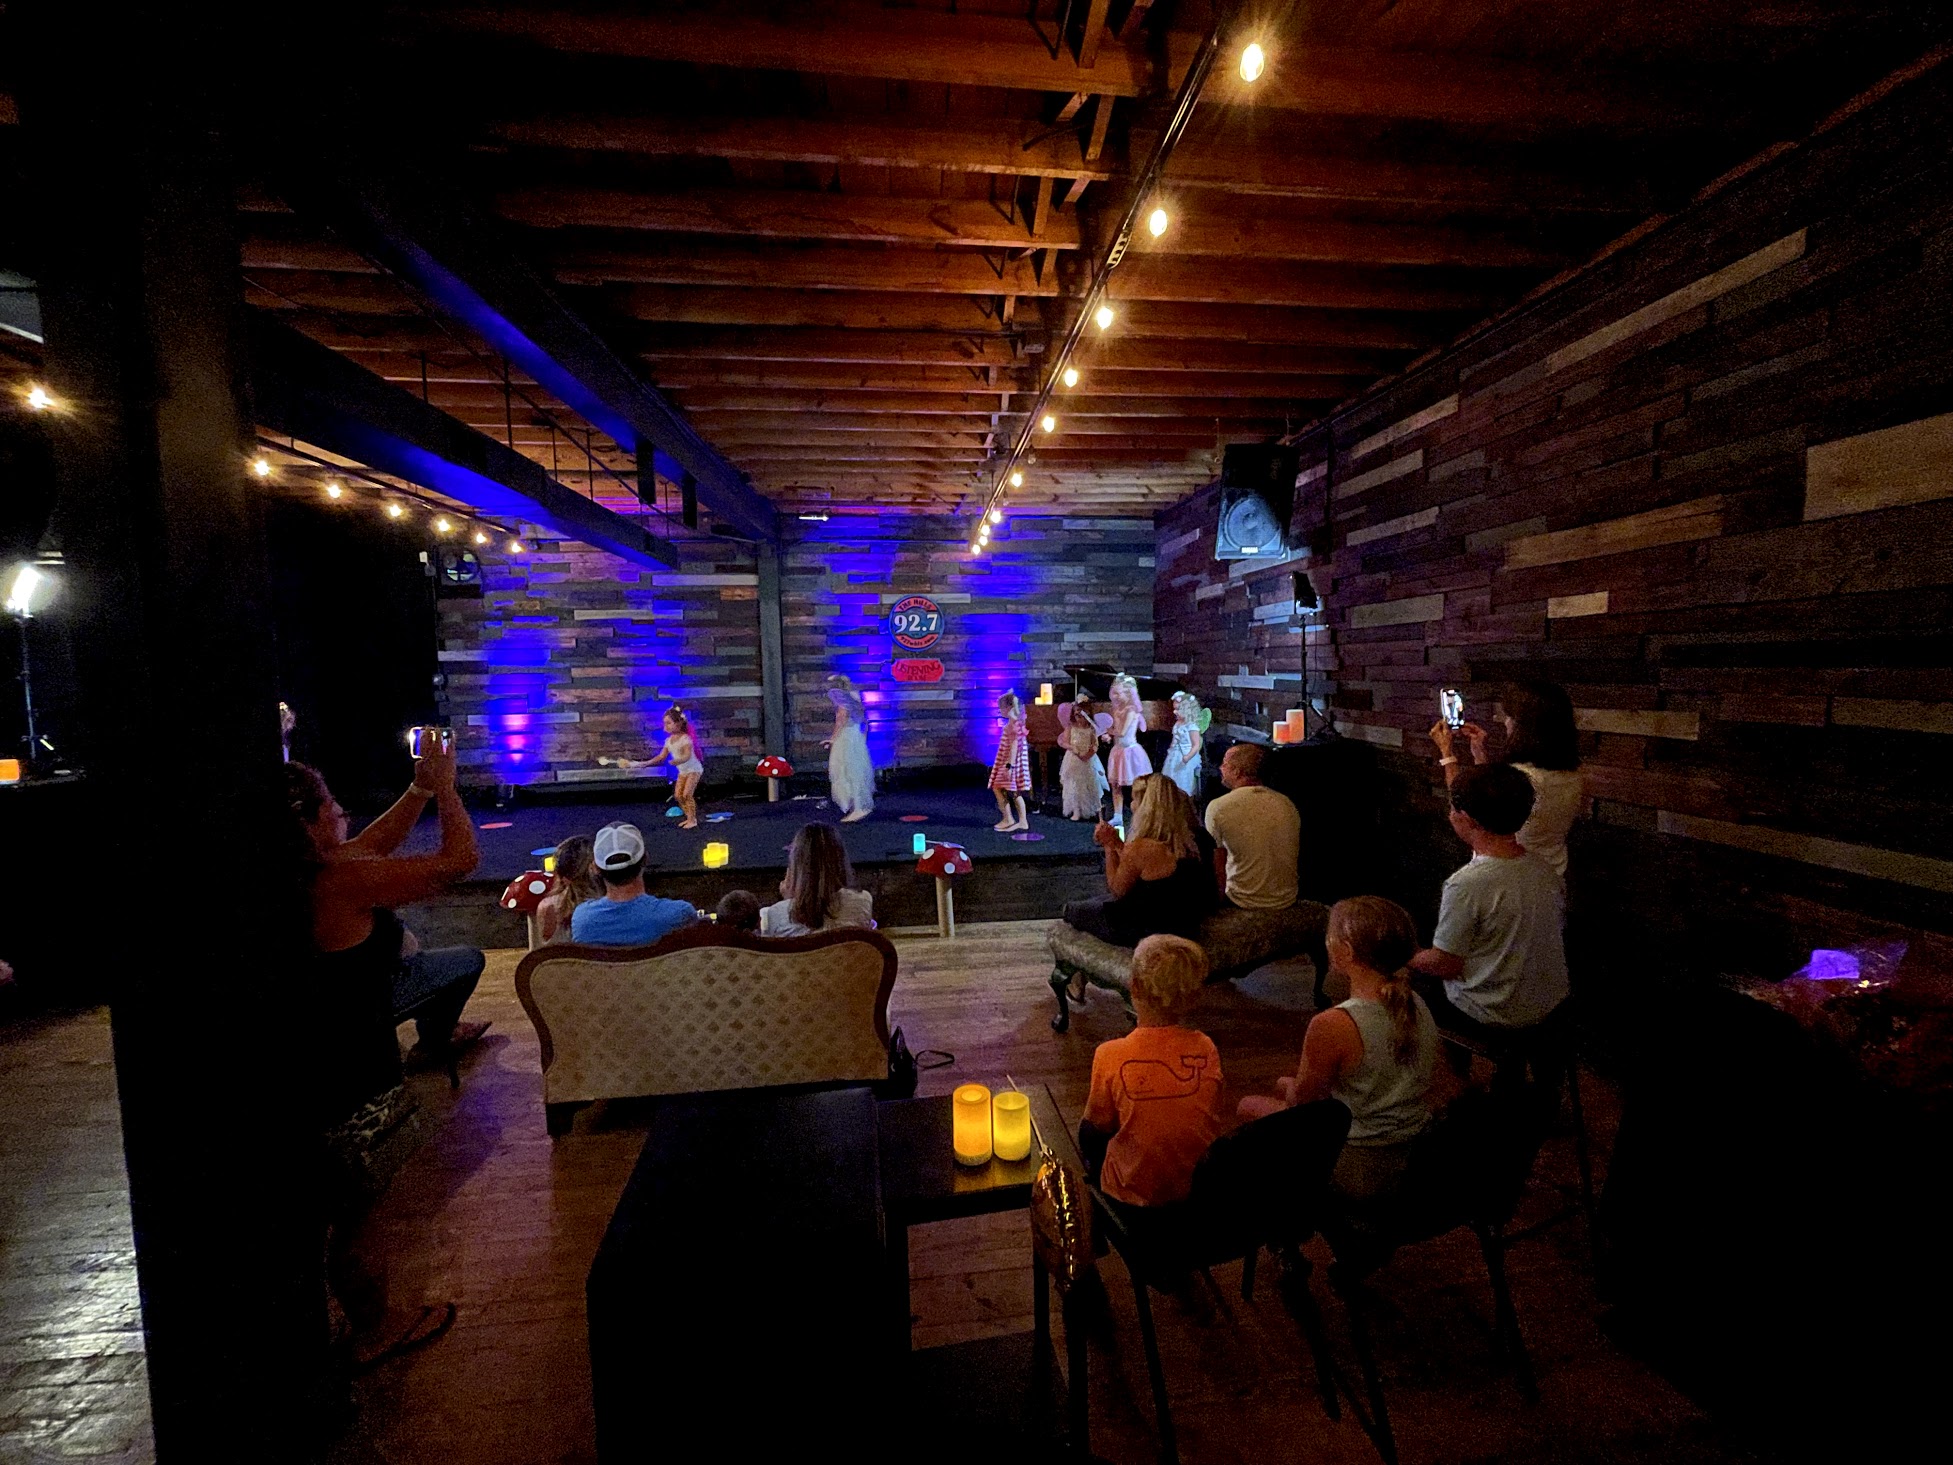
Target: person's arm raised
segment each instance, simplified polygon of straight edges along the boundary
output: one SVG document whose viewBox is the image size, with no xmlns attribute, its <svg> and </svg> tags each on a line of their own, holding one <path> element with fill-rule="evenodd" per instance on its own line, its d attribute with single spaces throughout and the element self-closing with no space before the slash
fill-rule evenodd
<svg viewBox="0 0 1953 1465">
<path fill-rule="evenodd" d="M 418 821 L 443 777 L 442 768 L 444 763 L 446 783 L 452 784 L 454 761 L 452 750 L 444 750 L 431 738 L 422 757 L 416 761 L 414 783 L 387 811 L 355 837 L 347 841 L 347 845 L 363 857 L 381 857 L 391 855 L 405 839 Z"/>
<path fill-rule="evenodd" d="M 455 766 L 452 753 L 433 752 L 422 758 L 417 776 L 423 787 L 432 787 L 440 820 L 441 844 L 437 853 L 414 856 L 371 856 L 350 840 L 320 874 L 320 885 L 334 898 L 354 905 L 391 907 L 424 899 L 440 892 L 473 871 L 480 859 L 472 820 L 454 784 Z"/>
</svg>

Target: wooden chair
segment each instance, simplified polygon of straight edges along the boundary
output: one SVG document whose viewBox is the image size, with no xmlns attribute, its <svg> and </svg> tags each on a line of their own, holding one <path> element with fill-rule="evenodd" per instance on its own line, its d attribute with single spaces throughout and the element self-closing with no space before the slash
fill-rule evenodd
<svg viewBox="0 0 1953 1465">
<path fill-rule="evenodd" d="M 1131 1206 L 1108 1197 L 1093 1184 L 1094 1204 L 1106 1237 L 1123 1260 L 1131 1277 L 1155 1406 L 1163 1461 L 1178 1462 L 1177 1444 L 1150 1302 L 1150 1291 L 1165 1289 L 1198 1271 L 1211 1284 L 1210 1268 L 1228 1261 L 1243 1260 L 1242 1296 L 1252 1298 L 1258 1254 L 1265 1247 L 1274 1252 L 1281 1266 L 1280 1295 L 1312 1356 L 1324 1409 L 1333 1420 L 1341 1414 L 1322 1321 L 1308 1283 L 1310 1265 L 1299 1249 L 1316 1233 L 1326 1200 L 1328 1178 L 1346 1137 L 1351 1117 L 1345 1105 L 1325 1100 L 1257 1120 L 1216 1141 L 1196 1170 L 1188 1200 L 1162 1208 Z"/>
</svg>

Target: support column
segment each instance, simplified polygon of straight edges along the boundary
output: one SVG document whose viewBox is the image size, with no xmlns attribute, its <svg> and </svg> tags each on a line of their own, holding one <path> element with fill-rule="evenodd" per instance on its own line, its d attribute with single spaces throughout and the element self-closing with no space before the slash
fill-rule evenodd
<svg viewBox="0 0 1953 1465">
<path fill-rule="evenodd" d="M 769 755 L 788 756 L 790 731 L 787 722 L 783 668 L 782 584 L 779 545 L 763 541 L 756 546 L 762 693 L 762 728 L 763 752 Z"/>
<path fill-rule="evenodd" d="M 325 1362 L 321 1238 L 312 1188 L 317 1137 L 305 1109 L 311 1074 L 304 1042 L 307 927 L 291 822 L 283 795 L 259 492 L 251 482 L 234 191 L 209 98 L 223 95 L 232 49 L 208 22 L 77 0 L 31 2 L 19 8 L 22 155 L 36 172 L 21 208 L 40 275 L 49 387 L 71 408 L 60 425 L 56 525 L 67 559 L 60 606 L 73 628 L 80 705 L 72 756 L 91 788 L 85 879 L 100 881 L 100 921 L 68 933 L 70 959 L 113 974 L 112 1019 L 159 1461 L 295 1460 L 313 1457 Z"/>
</svg>

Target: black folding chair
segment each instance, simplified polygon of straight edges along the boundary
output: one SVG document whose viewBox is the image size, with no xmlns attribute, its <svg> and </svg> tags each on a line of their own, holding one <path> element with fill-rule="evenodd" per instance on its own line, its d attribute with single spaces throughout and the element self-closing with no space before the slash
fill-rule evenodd
<svg viewBox="0 0 1953 1465">
<path fill-rule="evenodd" d="M 1123 1260 L 1131 1277 L 1153 1395 L 1163 1461 L 1178 1462 L 1177 1445 L 1150 1302 L 1150 1290 L 1166 1290 L 1198 1271 L 1211 1283 L 1210 1268 L 1236 1259 L 1243 1261 L 1242 1296 L 1252 1298 L 1258 1252 L 1267 1246 L 1282 1264 L 1281 1297 L 1312 1355 L 1323 1405 L 1332 1419 L 1341 1415 L 1321 1317 L 1308 1285 L 1309 1264 L 1299 1250 L 1317 1231 L 1323 1214 L 1329 1176 L 1347 1135 L 1350 1117 L 1343 1104 L 1325 1100 L 1257 1120 L 1215 1142 L 1196 1170 L 1188 1200 L 1168 1206 L 1140 1208 L 1092 1191 L 1104 1234 Z"/>
<path fill-rule="evenodd" d="M 1504 1255 L 1517 1237 L 1507 1231 L 1535 1162 L 1551 1116 L 1537 1090 L 1521 1088 L 1490 1093 L 1471 1092 L 1457 1099 L 1418 1141 L 1402 1193 L 1386 1201 L 1363 1206 L 1343 1205 L 1321 1227 L 1336 1256 L 1329 1278 L 1345 1306 L 1369 1404 L 1365 1426 L 1386 1465 L 1397 1465 L 1396 1446 L 1364 1311 L 1364 1281 L 1400 1247 L 1435 1238 L 1468 1226 L 1479 1240 L 1493 1297 L 1496 1335 L 1514 1367 L 1524 1401 L 1538 1402 L 1537 1384 L 1511 1298 L 1504 1267 Z"/>
</svg>

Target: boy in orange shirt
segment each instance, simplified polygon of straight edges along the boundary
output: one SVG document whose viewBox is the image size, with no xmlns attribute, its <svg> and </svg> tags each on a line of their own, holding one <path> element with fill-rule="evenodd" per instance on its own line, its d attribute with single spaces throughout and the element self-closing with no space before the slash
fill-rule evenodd
<svg viewBox="0 0 1953 1465">
<path fill-rule="evenodd" d="M 1217 1048 L 1206 1035 L 1179 1023 L 1205 983 L 1209 966 L 1198 944 L 1177 936 L 1153 935 L 1137 943 L 1131 970 L 1131 994 L 1139 1026 L 1130 1035 L 1101 1044 L 1094 1055 L 1089 1098 L 1080 1134 L 1081 1148 L 1089 1163 L 1102 1152 L 1098 1184 L 1108 1197 L 1139 1206 L 1165 1205 L 1188 1197 L 1194 1168 L 1221 1131 L 1222 1070 Z"/>
</svg>

